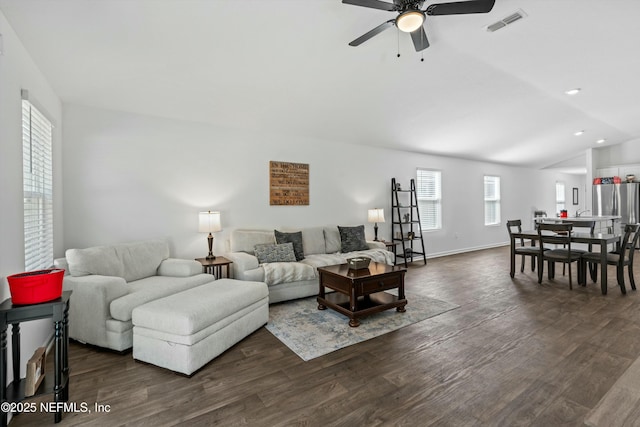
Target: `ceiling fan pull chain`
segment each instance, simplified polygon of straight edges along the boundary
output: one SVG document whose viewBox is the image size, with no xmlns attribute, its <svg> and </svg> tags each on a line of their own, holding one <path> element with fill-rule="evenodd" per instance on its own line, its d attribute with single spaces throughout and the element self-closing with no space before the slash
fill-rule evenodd
<svg viewBox="0 0 640 427">
<path fill-rule="evenodd" d="M 397 55 L 398 59 L 400 57 L 399 46 L 400 46 L 399 37 L 400 30 L 398 28 L 397 31 Z"/>
</svg>

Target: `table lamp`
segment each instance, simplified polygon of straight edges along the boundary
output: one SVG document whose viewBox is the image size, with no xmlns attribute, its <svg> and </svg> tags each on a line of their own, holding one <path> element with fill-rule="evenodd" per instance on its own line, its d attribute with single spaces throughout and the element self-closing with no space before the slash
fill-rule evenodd
<svg viewBox="0 0 640 427">
<path fill-rule="evenodd" d="M 220 212 L 206 211 L 208 212 L 199 212 L 199 232 L 208 232 L 208 246 L 209 252 L 205 259 L 216 259 L 212 251 L 214 236 L 213 238 L 212 232 L 217 232 L 221 230 Z"/>
<path fill-rule="evenodd" d="M 374 232 L 375 234 L 374 241 L 378 241 L 378 235 L 377 237 L 378 229 L 377 223 L 379 222 L 383 223 L 385 222 L 384 215 L 384 210 L 380 208 L 375 208 L 373 209 L 369 209 L 368 212 L 368 222 L 372 223 L 373 221 L 374 225 Z"/>
</svg>

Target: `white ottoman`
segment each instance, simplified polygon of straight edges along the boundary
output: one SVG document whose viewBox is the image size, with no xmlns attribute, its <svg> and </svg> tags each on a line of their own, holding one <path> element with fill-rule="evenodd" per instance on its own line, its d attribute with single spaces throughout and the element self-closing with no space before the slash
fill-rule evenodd
<svg viewBox="0 0 640 427">
<path fill-rule="evenodd" d="M 268 322 L 268 289 L 266 283 L 225 279 L 220 279 L 182 292 L 150 302 L 135 308 L 132 313 L 133 333 L 133 358 L 181 373 L 190 375 L 223 352 Z"/>
</svg>

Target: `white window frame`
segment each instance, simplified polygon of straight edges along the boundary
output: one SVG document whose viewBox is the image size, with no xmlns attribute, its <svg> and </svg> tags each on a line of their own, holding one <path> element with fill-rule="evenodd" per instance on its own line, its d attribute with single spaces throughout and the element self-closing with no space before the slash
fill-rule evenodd
<svg viewBox="0 0 640 427">
<path fill-rule="evenodd" d="M 555 186 L 556 190 L 556 213 L 559 214 L 561 210 L 564 210 L 566 205 L 566 192 L 565 183 L 562 181 L 557 181 Z"/>
<path fill-rule="evenodd" d="M 53 265 L 53 157 L 52 153 L 53 133 L 53 126 L 50 120 L 29 100 L 27 91 L 23 89 L 22 94 L 23 181 L 23 194 L 25 271 L 39 270 L 49 268 Z"/>
<path fill-rule="evenodd" d="M 442 172 L 439 170 L 426 169 L 418 168 L 416 173 L 417 177 L 416 182 L 416 193 L 418 208 L 420 216 L 420 226 L 422 231 L 432 231 L 442 229 Z M 429 188 L 431 183 L 433 188 Z"/>
<path fill-rule="evenodd" d="M 500 193 L 501 191 L 500 176 L 486 175 L 484 177 L 484 222 L 485 226 L 496 226 L 501 224 L 501 197 Z"/>
</svg>

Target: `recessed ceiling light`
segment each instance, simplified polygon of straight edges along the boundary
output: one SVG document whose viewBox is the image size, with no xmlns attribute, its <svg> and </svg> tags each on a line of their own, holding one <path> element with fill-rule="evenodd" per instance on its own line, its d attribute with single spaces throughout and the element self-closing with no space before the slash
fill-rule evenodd
<svg viewBox="0 0 640 427">
<path fill-rule="evenodd" d="M 603 139 L 600 139 L 596 141 L 598 144 L 601 144 L 605 142 L 607 140 Z"/>
<path fill-rule="evenodd" d="M 564 92 L 568 95 L 574 95 L 578 94 L 581 90 L 580 88 L 575 88 L 566 91 Z"/>
<path fill-rule="evenodd" d="M 578 131 L 577 131 L 573 134 L 576 136 L 580 136 L 584 134 L 584 130 L 580 130 Z"/>
</svg>

